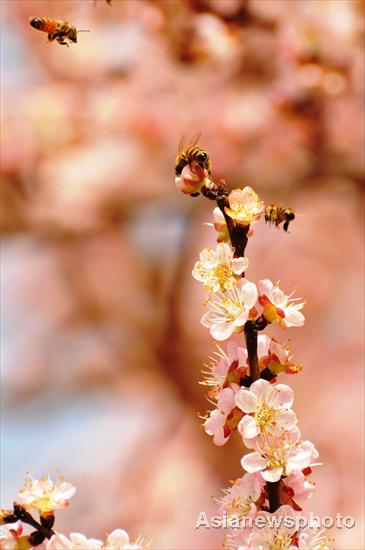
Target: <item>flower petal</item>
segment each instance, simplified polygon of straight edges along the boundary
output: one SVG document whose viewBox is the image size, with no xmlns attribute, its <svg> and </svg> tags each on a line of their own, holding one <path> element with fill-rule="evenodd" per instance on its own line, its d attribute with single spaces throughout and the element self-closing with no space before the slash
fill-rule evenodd
<svg viewBox="0 0 365 550">
<path fill-rule="evenodd" d="M 283 470 L 283 468 L 279 467 L 278 468 L 268 469 L 262 472 L 262 476 L 266 481 L 271 482 L 275 482 L 280 480 Z"/>
<path fill-rule="evenodd" d="M 292 389 L 288 385 L 284 384 L 278 384 L 273 387 L 273 391 L 270 400 L 269 404 L 277 410 L 284 407 L 288 408 L 292 407 L 294 399 L 294 393 Z"/>
<path fill-rule="evenodd" d="M 241 294 L 243 301 L 247 308 L 251 309 L 256 303 L 257 302 L 258 294 L 257 288 L 255 284 L 247 281 L 242 285 L 241 290 Z"/>
<path fill-rule="evenodd" d="M 251 392 L 256 396 L 257 400 L 264 401 L 266 401 L 268 397 L 272 392 L 273 388 L 272 384 L 266 380 L 262 379 L 260 379 L 256 381 L 250 386 L 250 392 Z"/>
<path fill-rule="evenodd" d="M 248 439 L 251 439 L 257 436 L 260 432 L 260 428 L 255 419 L 249 415 L 245 415 L 241 420 L 238 425 L 238 430 L 240 434 L 244 437 Z"/>
<path fill-rule="evenodd" d="M 234 331 L 234 327 L 232 323 L 229 323 L 223 322 L 221 323 L 217 323 L 213 324 L 210 328 L 210 332 L 213 338 L 219 341 L 221 341 L 225 340 L 230 337 L 233 333 Z"/>
<path fill-rule="evenodd" d="M 243 456 L 241 460 L 241 465 L 243 469 L 250 473 L 258 472 L 264 470 L 267 465 L 267 460 L 261 456 L 258 452 L 254 452 Z"/>
<path fill-rule="evenodd" d="M 239 257 L 241 258 L 233 258 L 232 263 L 232 271 L 237 275 L 239 275 L 243 273 L 248 267 L 249 263 L 248 259 L 244 257 Z"/>
<path fill-rule="evenodd" d="M 129 535 L 125 530 L 121 529 L 116 529 L 110 533 L 107 538 L 106 543 L 105 550 L 118 550 L 123 548 L 129 544 Z"/>
<path fill-rule="evenodd" d="M 236 396 L 235 400 L 236 404 L 243 412 L 247 413 L 251 413 L 255 412 L 257 404 L 257 398 L 254 394 L 249 391 L 245 389 L 240 389 Z"/>
<path fill-rule="evenodd" d="M 300 327 L 304 325 L 305 319 L 304 315 L 299 311 L 294 308 L 289 306 L 285 310 L 285 322 L 287 327 Z"/>
</svg>

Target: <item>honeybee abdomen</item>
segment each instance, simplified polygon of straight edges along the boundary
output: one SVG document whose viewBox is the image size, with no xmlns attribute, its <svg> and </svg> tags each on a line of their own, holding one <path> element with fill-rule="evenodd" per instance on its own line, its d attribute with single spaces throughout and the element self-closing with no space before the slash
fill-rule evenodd
<svg viewBox="0 0 365 550">
<path fill-rule="evenodd" d="M 189 165 L 189 161 L 184 154 L 177 156 L 175 167 L 175 174 L 178 176 L 180 176 L 183 169 L 188 163 Z"/>
<path fill-rule="evenodd" d="M 35 18 L 30 21 L 30 25 L 35 28 L 42 31 L 47 33 L 50 34 L 54 33 L 58 28 L 60 24 L 60 22 L 52 19 L 50 18 L 40 17 L 42 18 Z"/>
</svg>

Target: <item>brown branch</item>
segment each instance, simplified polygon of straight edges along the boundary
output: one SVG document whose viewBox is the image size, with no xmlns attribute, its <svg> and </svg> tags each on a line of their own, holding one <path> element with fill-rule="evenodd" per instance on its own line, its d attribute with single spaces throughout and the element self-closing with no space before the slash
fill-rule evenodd
<svg viewBox="0 0 365 550">
<path fill-rule="evenodd" d="M 222 179 L 218 185 L 211 181 L 211 186 L 202 188 L 202 194 L 210 200 L 215 200 L 225 219 L 235 257 L 243 257 L 248 240 L 248 234 L 250 226 L 242 226 L 234 222 L 226 213 L 225 207 L 229 206 L 228 197 L 228 192 L 225 181 Z M 260 379 L 260 373 L 257 349 L 257 333 L 265 328 L 270 322 L 262 315 L 255 320 L 246 322 L 244 326 L 244 333 L 248 357 L 249 369 L 249 376 L 250 384 Z M 266 482 L 267 492 L 269 503 L 270 512 L 273 513 L 280 507 L 280 496 L 279 492 L 280 480 L 276 482 Z"/>
<path fill-rule="evenodd" d="M 245 338 L 248 357 L 249 369 L 251 380 L 251 384 L 260 378 L 260 374 L 258 361 L 257 348 L 257 332 L 252 321 L 247 321 L 244 326 L 244 332 Z"/>
<path fill-rule="evenodd" d="M 202 188 L 201 193 L 207 198 L 211 200 L 215 200 L 225 219 L 235 257 L 243 257 L 248 241 L 248 234 L 250 226 L 249 225 L 245 226 L 235 223 L 231 217 L 227 215 L 225 208 L 229 207 L 227 186 L 223 178 L 218 185 L 212 181 L 209 187 L 206 186 Z"/>
<path fill-rule="evenodd" d="M 266 484 L 268 496 L 270 511 L 270 513 L 274 513 L 280 506 L 280 493 L 279 495 L 280 479 L 279 481 L 273 482 L 267 482 Z"/>
<path fill-rule="evenodd" d="M 43 526 L 33 518 L 33 517 L 24 507 L 20 505 L 15 502 L 14 505 L 14 514 L 17 518 L 19 520 L 30 525 L 36 529 L 40 534 L 44 536 L 44 538 L 50 539 L 56 533 L 51 529 Z"/>
</svg>

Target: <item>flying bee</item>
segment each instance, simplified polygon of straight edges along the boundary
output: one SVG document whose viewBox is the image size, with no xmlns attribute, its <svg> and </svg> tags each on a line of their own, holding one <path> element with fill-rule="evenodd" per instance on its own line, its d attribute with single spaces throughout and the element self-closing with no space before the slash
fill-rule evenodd
<svg viewBox="0 0 365 550">
<path fill-rule="evenodd" d="M 295 216 L 294 210 L 288 207 L 281 205 L 275 204 L 271 204 L 266 207 L 265 212 L 265 223 L 275 224 L 275 226 L 279 226 L 284 221 L 283 229 L 288 232 L 289 223 L 294 220 Z"/>
<path fill-rule="evenodd" d="M 208 155 L 205 150 L 197 146 L 201 133 L 197 133 L 192 139 L 188 146 L 184 146 L 185 136 L 181 139 L 179 144 L 178 153 L 175 164 L 175 173 L 178 177 L 181 175 L 183 168 L 194 161 L 196 161 L 202 168 L 207 170 L 209 175 L 211 172 L 211 162 Z"/>
<path fill-rule="evenodd" d="M 59 44 L 68 46 L 67 40 L 69 42 L 77 43 L 77 32 L 90 32 L 85 30 L 76 30 L 76 28 L 67 22 L 44 17 L 40 17 L 38 18 L 34 18 L 30 20 L 30 25 L 36 29 L 44 32 L 48 33 L 48 41 L 56 40 Z"/>
</svg>

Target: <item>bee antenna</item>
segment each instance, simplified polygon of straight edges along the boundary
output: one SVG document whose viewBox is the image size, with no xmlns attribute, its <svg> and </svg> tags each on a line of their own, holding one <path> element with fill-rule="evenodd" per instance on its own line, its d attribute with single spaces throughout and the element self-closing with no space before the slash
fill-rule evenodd
<svg viewBox="0 0 365 550">
<path fill-rule="evenodd" d="M 77 30 L 77 33 L 82 32 L 90 32 L 90 30 Z"/>
</svg>

